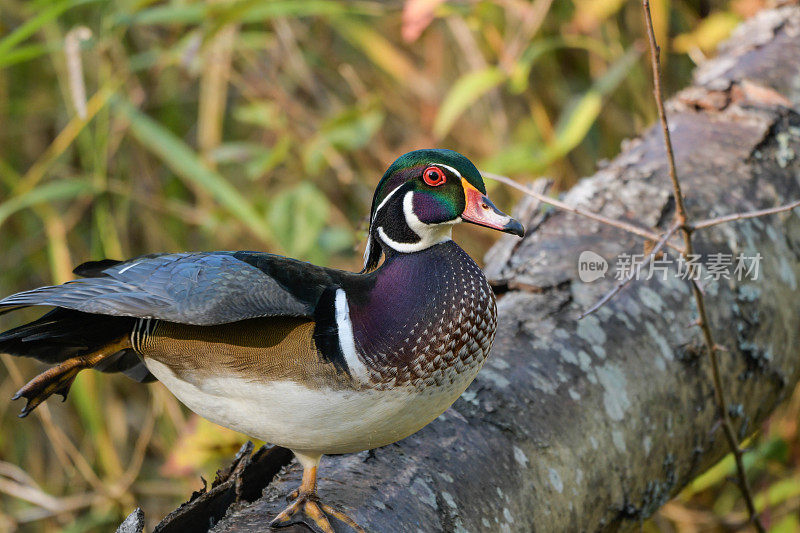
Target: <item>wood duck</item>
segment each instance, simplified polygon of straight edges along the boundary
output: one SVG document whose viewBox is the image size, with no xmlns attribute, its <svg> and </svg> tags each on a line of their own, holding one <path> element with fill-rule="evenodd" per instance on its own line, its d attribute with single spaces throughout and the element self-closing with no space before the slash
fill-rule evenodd
<svg viewBox="0 0 800 533">
<path fill-rule="evenodd" d="M 141 382 L 158 379 L 188 408 L 217 424 L 292 450 L 305 470 L 294 501 L 272 521 L 273 528 L 302 520 L 319 532 L 332 533 L 331 516 L 359 531 L 364 531 L 344 513 L 321 502 L 316 494 L 316 471 L 322 455 L 356 452 L 387 445 L 418 431 L 446 410 L 472 382 L 490 350 L 496 329 L 496 299 L 479 266 L 450 238 L 454 224 L 467 222 L 522 236 L 522 225 L 492 205 L 478 170 L 464 155 L 445 149 L 411 151 L 393 162 L 380 181 L 373 198 L 363 271 L 357 273 L 335 270 L 271 254 L 248 251 L 152 254 L 125 261 L 105 260 L 84 263 L 73 271 L 84 279 L 22 292 L 0 300 L 0 313 L 30 306 L 55 307 L 41 318 L 0 334 L 0 351 L 56 364 L 21 388 L 12 399 L 27 398 L 21 418 L 55 392 L 65 398 L 76 375 L 85 368 L 124 373 Z"/>
</svg>

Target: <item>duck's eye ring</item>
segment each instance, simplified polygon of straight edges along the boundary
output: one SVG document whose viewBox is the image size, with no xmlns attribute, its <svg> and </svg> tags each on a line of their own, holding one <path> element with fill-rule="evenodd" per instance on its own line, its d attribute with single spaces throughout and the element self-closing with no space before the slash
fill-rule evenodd
<svg viewBox="0 0 800 533">
<path fill-rule="evenodd" d="M 430 166 L 425 169 L 423 173 L 423 179 L 426 184 L 434 187 L 439 186 L 445 183 L 446 177 L 443 171 L 439 168 L 434 166 Z"/>
</svg>

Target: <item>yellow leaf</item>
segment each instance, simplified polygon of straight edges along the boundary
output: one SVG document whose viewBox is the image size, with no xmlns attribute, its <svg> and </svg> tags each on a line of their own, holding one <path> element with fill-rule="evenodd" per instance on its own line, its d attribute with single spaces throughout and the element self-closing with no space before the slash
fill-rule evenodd
<svg viewBox="0 0 800 533">
<path fill-rule="evenodd" d="M 333 25 L 337 32 L 355 48 L 360 51 L 377 66 L 392 77 L 398 82 L 419 94 L 430 94 L 432 90 L 430 83 L 422 76 L 409 57 L 382 34 L 371 26 L 353 19 L 338 19 L 333 21 Z"/>
<path fill-rule="evenodd" d="M 679 53 L 687 53 L 694 49 L 699 49 L 706 53 L 713 52 L 719 43 L 727 38 L 739 23 L 740 19 L 736 14 L 729 12 L 719 12 L 711 15 L 699 23 L 695 29 L 690 32 L 676 36 L 673 42 L 674 50 Z"/>
<path fill-rule="evenodd" d="M 210 468 L 215 469 L 230 458 L 249 438 L 242 434 L 212 423 L 203 418 L 193 414 L 185 430 L 180 436 L 162 469 L 162 475 L 171 476 L 184 476 L 189 474 L 202 472 Z M 262 443 L 255 443 L 257 447 Z"/>
<path fill-rule="evenodd" d="M 459 116 L 481 97 L 488 92 L 502 83 L 506 78 L 505 73 L 496 67 L 490 67 L 485 69 L 471 72 L 464 75 L 455 82 L 446 96 L 437 114 L 433 128 L 435 136 L 440 139 L 448 133 Z"/>
<path fill-rule="evenodd" d="M 602 22 L 619 11 L 625 3 L 624 0 L 574 0 L 575 10 L 572 23 L 576 30 L 582 33 L 589 33 L 596 29 Z"/>
</svg>

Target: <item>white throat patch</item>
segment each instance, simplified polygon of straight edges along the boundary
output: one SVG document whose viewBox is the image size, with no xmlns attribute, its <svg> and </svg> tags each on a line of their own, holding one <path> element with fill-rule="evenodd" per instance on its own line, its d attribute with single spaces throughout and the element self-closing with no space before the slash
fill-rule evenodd
<svg viewBox="0 0 800 533">
<path fill-rule="evenodd" d="M 377 228 L 377 233 L 383 242 L 396 251 L 403 253 L 417 252 L 428 248 L 434 245 L 451 239 L 453 225 L 461 221 L 460 217 L 447 223 L 427 224 L 421 221 L 413 211 L 413 191 L 408 191 L 403 198 L 403 211 L 406 223 L 411 230 L 421 239 L 417 242 L 413 243 L 404 243 L 395 241 L 388 236 L 382 226 Z"/>
</svg>

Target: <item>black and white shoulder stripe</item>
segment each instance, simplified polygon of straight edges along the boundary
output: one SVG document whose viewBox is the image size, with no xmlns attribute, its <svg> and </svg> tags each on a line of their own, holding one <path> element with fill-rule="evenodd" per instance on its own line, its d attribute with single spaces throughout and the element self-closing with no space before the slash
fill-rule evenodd
<svg viewBox="0 0 800 533">
<path fill-rule="evenodd" d="M 370 376 L 368 368 L 361 359 L 356 348 L 352 324 L 350 317 L 346 293 L 341 287 L 330 287 L 325 290 L 318 303 L 315 315 L 315 324 L 314 337 L 317 348 L 324 359 L 334 365 L 338 370 L 343 371 L 356 380 L 364 382 L 368 381 Z"/>
</svg>

